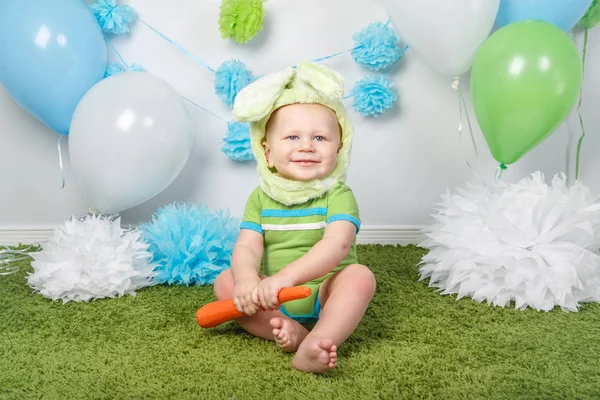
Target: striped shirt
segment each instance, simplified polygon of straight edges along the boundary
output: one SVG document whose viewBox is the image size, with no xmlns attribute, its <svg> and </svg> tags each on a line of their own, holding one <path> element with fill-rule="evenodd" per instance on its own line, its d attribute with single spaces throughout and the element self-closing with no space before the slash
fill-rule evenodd
<svg viewBox="0 0 600 400">
<path fill-rule="evenodd" d="M 357 233 L 360 228 L 360 221 L 357 203 L 351 189 L 341 182 L 337 182 L 330 190 L 320 197 L 299 205 L 286 206 L 272 199 L 259 187 L 252 192 L 248 200 L 240 228 L 253 230 L 264 235 L 264 251 L 262 263 L 262 272 L 268 276 L 273 275 L 290 263 L 301 257 L 322 239 L 325 228 L 329 223 L 342 220 L 350 222 L 355 225 Z M 332 272 L 335 272 L 346 266 L 357 262 L 355 241 L 347 256 Z M 332 273 L 311 282 L 320 283 Z"/>
</svg>

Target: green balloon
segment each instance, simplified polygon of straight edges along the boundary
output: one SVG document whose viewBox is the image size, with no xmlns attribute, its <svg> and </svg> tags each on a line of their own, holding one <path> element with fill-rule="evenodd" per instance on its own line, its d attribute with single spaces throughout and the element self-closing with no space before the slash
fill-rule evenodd
<svg viewBox="0 0 600 400">
<path fill-rule="evenodd" d="M 471 74 L 471 96 L 476 117 L 493 157 L 502 164 L 512 164 L 554 132 L 567 117 L 577 100 L 582 81 L 583 71 L 581 59 L 573 41 L 564 31 L 553 24 L 543 21 L 530 20 L 511 23 L 503 27 L 490 36 L 481 46 L 474 59 Z"/>
</svg>

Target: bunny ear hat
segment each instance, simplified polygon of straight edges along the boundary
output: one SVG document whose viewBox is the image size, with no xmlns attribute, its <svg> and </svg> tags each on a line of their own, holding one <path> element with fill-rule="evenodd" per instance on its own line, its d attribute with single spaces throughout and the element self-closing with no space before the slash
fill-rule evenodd
<svg viewBox="0 0 600 400">
<path fill-rule="evenodd" d="M 289 68 L 261 77 L 241 90 L 236 97 L 233 109 L 233 117 L 240 122 L 249 122 L 251 145 L 256 161 L 262 190 L 271 198 L 287 206 L 304 203 L 325 193 L 338 181 L 344 182 L 349 162 L 353 136 L 353 129 L 342 101 L 344 89 L 344 81 L 340 74 L 324 66 L 308 62 L 301 62 L 297 68 Z M 342 132 L 342 146 L 338 153 L 336 167 L 326 178 L 307 181 L 298 181 L 286 179 L 278 175 L 268 167 L 263 146 L 266 124 L 273 112 L 279 108 L 291 104 L 320 104 L 334 110 Z"/>
</svg>

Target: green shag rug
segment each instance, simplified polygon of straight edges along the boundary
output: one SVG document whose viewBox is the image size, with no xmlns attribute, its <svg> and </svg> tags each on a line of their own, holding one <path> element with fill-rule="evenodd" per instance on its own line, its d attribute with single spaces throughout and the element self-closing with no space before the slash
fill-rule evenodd
<svg viewBox="0 0 600 400">
<path fill-rule="evenodd" d="M 252 337 L 231 322 L 210 330 L 202 330 L 195 322 L 195 310 L 213 299 L 212 287 L 153 287 L 139 291 L 137 297 L 98 300 L 88 303 L 68 303 L 52 302 L 31 291 L 24 277 L 31 268 L 27 262 L 21 262 L 19 273 L 0 277 L 0 399 L 373 399 L 428 398 L 435 399 L 598 398 L 600 394 L 600 304 L 583 305 L 579 313 L 522 311 L 490 307 L 467 298 L 456 301 L 454 296 L 441 296 L 418 279 L 417 265 L 425 251 L 416 246 L 359 246 L 359 260 L 373 269 L 378 281 L 378 289 L 363 321 L 352 337 L 340 347 L 338 368 L 325 375 L 306 374 L 291 369 L 292 355 L 283 353 L 272 343 Z"/>
</svg>

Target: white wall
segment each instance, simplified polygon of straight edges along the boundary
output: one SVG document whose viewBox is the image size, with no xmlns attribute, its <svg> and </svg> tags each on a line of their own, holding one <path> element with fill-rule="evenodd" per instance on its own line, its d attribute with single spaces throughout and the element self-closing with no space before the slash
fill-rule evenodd
<svg viewBox="0 0 600 400">
<path fill-rule="evenodd" d="M 479 175 L 492 182 L 497 164 L 491 157 L 470 109 L 479 151 L 477 160 L 471 147 L 466 124 L 461 144 L 458 137 L 458 97 L 449 80 L 435 72 L 410 49 L 393 73 L 400 99 L 393 110 L 375 119 L 350 111 L 356 131 L 349 181 L 359 201 L 364 230 L 395 229 L 427 224 L 441 193 L 474 177 L 464 160 L 469 160 Z M 257 76 L 306 60 L 353 48 L 352 35 L 371 22 L 388 20 L 386 13 L 376 0 L 271 0 L 265 3 L 266 17 L 264 30 L 249 43 L 238 45 L 220 38 L 217 24 L 219 0 L 171 0 L 169 7 L 161 0 L 128 0 L 144 20 L 214 67 L 231 58 L 240 58 Z M 13 101 L 0 85 L 0 230 L 53 228 L 74 213 L 86 213 L 87 207 L 68 159 L 67 142 L 62 140 L 67 186 L 61 190 L 57 146 L 58 135 L 30 116 Z M 177 200 L 207 203 L 212 208 L 229 208 L 234 215 L 241 215 L 247 194 L 258 184 L 254 166 L 235 163 L 219 151 L 226 126 L 221 121 L 190 106 L 195 128 L 195 147 L 188 164 L 178 179 L 160 195 L 122 214 L 124 223 L 147 221 L 158 207 Z M 212 75 L 138 22 L 129 38 L 116 38 L 114 42 L 128 63 L 138 63 L 170 83 L 183 95 L 229 119 L 229 111 L 214 94 Z M 597 110 L 600 81 L 591 67 L 600 61 L 600 46 L 597 32 L 592 32 L 589 45 L 583 111 L 588 133 L 583 152 L 582 178 L 596 190 L 600 189 L 600 184 L 594 172 L 600 166 L 598 129 L 600 120 Z M 571 134 L 565 124 L 546 141 L 505 172 L 505 179 L 513 181 L 535 170 L 542 170 L 548 175 L 567 171 L 569 136 L 576 140 L 579 131 L 577 118 L 570 118 Z M 345 75 L 347 91 L 369 71 L 358 65 L 347 54 L 323 62 Z M 468 85 L 468 75 L 463 78 L 463 84 Z M 347 15 L 341 18 L 342 8 Z"/>
</svg>

